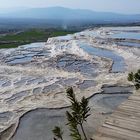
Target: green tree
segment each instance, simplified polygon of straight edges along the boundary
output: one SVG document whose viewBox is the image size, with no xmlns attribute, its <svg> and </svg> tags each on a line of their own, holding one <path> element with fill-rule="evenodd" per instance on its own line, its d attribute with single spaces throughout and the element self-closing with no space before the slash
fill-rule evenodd
<svg viewBox="0 0 140 140">
<path fill-rule="evenodd" d="M 78 123 L 77 125 L 76 120 L 67 110 L 66 114 L 68 122 L 67 126 L 68 125 L 69 125 L 70 135 L 74 140 L 82 140 L 81 136 L 78 129 Z"/>
<path fill-rule="evenodd" d="M 82 101 L 78 101 L 76 98 L 72 87 L 71 87 L 69 88 L 68 88 L 66 92 L 67 92 L 67 96 L 70 100 L 71 104 L 70 111 L 67 111 L 66 114 L 68 122 L 67 125 L 69 126 L 70 134 L 70 135 L 73 139 L 74 140 L 83 140 L 82 137 L 83 135 L 84 139 L 85 140 L 87 140 L 87 138 L 83 125 L 83 123 L 87 121 L 87 119 L 90 115 L 89 110 L 90 112 L 90 109 L 88 105 L 88 98 L 87 100 L 84 96 L 81 100 Z M 56 133 L 54 133 L 54 135 L 58 137 L 58 133 L 57 132 L 57 136 Z M 78 130 L 81 129 L 81 131 Z M 55 132 L 57 131 L 52 131 Z M 81 134 L 82 132 L 82 136 Z"/>
<path fill-rule="evenodd" d="M 63 134 L 63 132 L 60 127 L 57 126 L 52 130 L 55 136 L 54 140 L 58 140 L 56 139 L 57 137 L 58 139 L 63 140 L 63 136 L 62 138 Z"/>
<path fill-rule="evenodd" d="M 140 69 L 135 73 L 132 72 L 128 74 L 128 81 L 132 81 L 134 84 L 136 88 L 136 90 L 140 89 Z"/>
</svg>

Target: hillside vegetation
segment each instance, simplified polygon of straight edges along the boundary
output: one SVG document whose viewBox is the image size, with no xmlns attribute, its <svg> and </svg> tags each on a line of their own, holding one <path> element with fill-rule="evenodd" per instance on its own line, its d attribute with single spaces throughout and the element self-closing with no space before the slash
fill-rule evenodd
<svg viewBox="0 0 140 140">
<path fill-rule="evenodd" d="M 46 42 L 49 37 L 61 36 L 64 35 L 74 33 L 74 31 L 59 30 L 51 29 L 53 30 L 41 29 L 31 29 L 27 30 L 15 33 L 11 33 L 4 36 L 0 36 L 0 48 L 14 48 L 20 46 L 18 45 L 22 45 L 35 42 Z"/>
</svg>

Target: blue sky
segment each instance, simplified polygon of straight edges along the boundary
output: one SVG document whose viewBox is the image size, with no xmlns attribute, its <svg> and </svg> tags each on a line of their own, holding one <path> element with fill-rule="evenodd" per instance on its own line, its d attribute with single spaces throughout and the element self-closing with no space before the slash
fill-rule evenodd
<svg viewBox="0 0 140 140">
<path fill-rule="evenodd" d="M 140 0 L 0 0 L 0 11 L 5 8 L 7 9 L 24 7 L 48 7 L 59 6 L 71 8 L 78 9 L 89 9 L 95 11 L 115 12 L 119 13 L 132 14 L 140 14 Z"/>
</svg>

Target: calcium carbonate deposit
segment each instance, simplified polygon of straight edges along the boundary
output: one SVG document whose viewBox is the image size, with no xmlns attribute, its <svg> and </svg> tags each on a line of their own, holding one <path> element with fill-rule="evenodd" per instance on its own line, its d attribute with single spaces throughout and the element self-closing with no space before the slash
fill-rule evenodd
<svg viewBox="0 0 140 140">
<path fill-rule="evenodd" d="M 24 45 L 14 49 L 1 49 L 0 54 L 0 133 L 1 131 L 0 138 L 2 140 L 10 139 L 15 140 L 52 140 L 52 128 L 57 124 L 61 124 L 65 129 L 65 112 L 68 108 L 61 109 L 70 105 L 69 101 L 66 97 L 65 89 L 71 85 L 76 93 L 76 95 L 79 99 L 83 96 L 90 97 L 91 114 L 93 113 L 88 121 L 87 128 L 88 133 L 90 137 L 103 121 L 105 117 L 112 113 L 112 111 L 132 93 L 132 88 L 129 82 L 127 82 L 127 74 L 131 71 L 136 71 L 140 66 L 140 27 L 110 27 L 106 28 L 92 29 L 70 35 L 59 37 L 49 38 L 47 42 L 35 43 Z M 66 138 L 68 136 L 68 132 L 66 132 Z"/>
</svg>

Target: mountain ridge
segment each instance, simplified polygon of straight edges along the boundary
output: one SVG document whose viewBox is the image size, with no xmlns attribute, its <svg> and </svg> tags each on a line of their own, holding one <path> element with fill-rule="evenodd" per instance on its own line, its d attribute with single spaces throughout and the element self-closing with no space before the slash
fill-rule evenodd
<svg viewBox="0 0 140 140">
<path fill-rule="evenodd" d="M 59 20 L 63 21 L 78 20 L 96 21 L 116 22 L 121 21 L 129 21 L 133 22 L 140 21 L 140 14 L 134 14 L 129 15 L 116 13 L 110 12 L 98 12 L 90 10 L 82 9 L 74 9 L 62 7 L 50 7 L 46 8 L 29 8 L 12 12 L 4 14 L 0 14 L 0 17 L 20 18 L 24 18 L 31 19 L 29 18 L 36 19 Z"/>
</svg>

